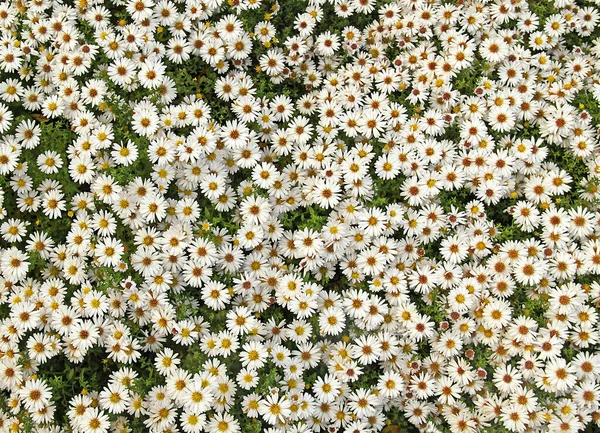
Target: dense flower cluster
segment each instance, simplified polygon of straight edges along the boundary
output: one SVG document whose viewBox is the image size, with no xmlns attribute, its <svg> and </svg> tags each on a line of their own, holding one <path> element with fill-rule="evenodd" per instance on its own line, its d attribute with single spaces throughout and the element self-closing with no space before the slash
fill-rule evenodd
<svg viewBox="0 0 600 433">
<path fill-rule="evenodd" d="M 575 432 L 600 421 L 600 336 L 597 307 L 600 300 L 600 152 L 594 112 L 600 102 L 600 13 L 593 3 L 568 0 L 538 1 L 312 0 L 308 1 L 224 0 L 13 0 L 0 2 L 0 350 L 0 431 L 196 433 L 377 432 L 406 422 L 423 432 L 478 432 L 500 425 L 512 432 Z"/>
</svg>

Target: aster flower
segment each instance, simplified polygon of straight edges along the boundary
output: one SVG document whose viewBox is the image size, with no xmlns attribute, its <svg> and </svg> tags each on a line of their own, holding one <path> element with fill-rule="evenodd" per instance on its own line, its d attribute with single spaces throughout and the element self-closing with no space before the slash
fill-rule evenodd
<svg viewBox="0 0 600 433">
<path fill-rule="evenodd" d="M 17 430 L 25 417 L 34 429 L 125 431 L 138 424 L 150 431 L 241 431 L 245 425 L 238 412 L 272 426 L 265 430 L 319 428 L 357 431 L 384 430 L 386 413 L 400 409 L 408 422 L 425 431 L 490 429 L 577 431 L 593 421 L 598 399 L 596 359 L 600 261 L 600 218 L 595 201 L 600 170 L 595 105 L 600 89 L 595 80 L 600 49 L 592 40 L 600 17 L 594 5 L 577 6 L 557 0 L 550 16 L 538 17 L 529 4 L 382 4 L 369 0 L 338 1 L 329 9 L 318 3 L 272 9 L 248 28 L 247 13 L 257 12 L 262 1 L 186 3 L 130 0 L 78 9 L 68 4 L 33 2 L 22 11 L 12 4 L 0 4 L 0 69 L 10 75 L 0 86 L 0 174 L 7 178 L 0 193 L 0 300 L 7 312 L 0 325 L 0 387 L 7 392 L 8 429 Z M 108 380 L 74 395 L 45 381 L 45 366 L 62 353 L 67 364 L 89 363 L 98 350 L 105 350 Z M 65 421 L 55 418 L 54 398 L 70 402 Z M 191 69 L 198 61 L 207 67 L 199 74 Z M 117 367 L 136 362 L 143 368 Z M 281 19 L 291 24 L 282 34 Z M 351 24 L 339 27 L 338 16 Z"/>
</svg>

